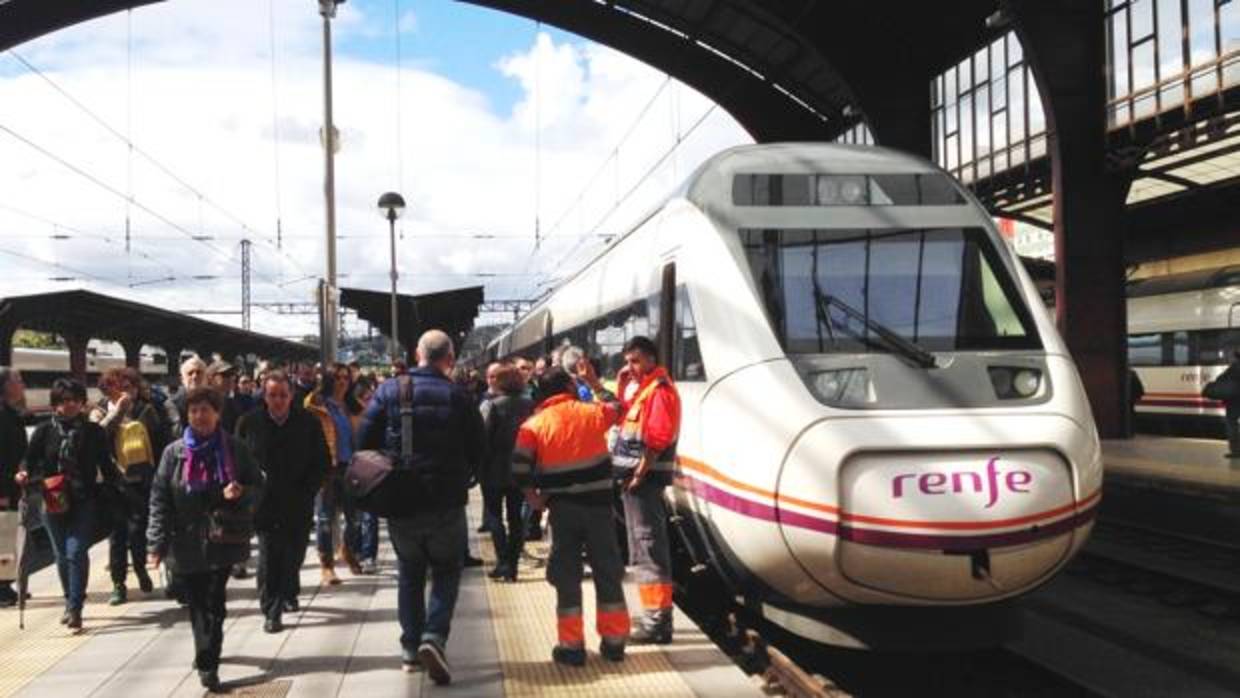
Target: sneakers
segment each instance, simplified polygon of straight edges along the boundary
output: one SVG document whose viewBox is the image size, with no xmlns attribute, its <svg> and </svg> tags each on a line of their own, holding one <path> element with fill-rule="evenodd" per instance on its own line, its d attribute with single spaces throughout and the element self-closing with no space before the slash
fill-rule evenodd
<svg viewBox="0 0 1240 698">
<path fill-rule="evenodd" d="M 623 662 L 625 658 L 625 646 L 622 644 L 615 644 L 605 641 L 601 641 L 599 647 L 599 654 L 606 660 L 612 662 Z"/>
<path fill-rule="evenodd" d="M 373 558 L 367 558 L 361 561 L 361 570 L 363 575 L 374 575 L 378 573 L 378 562 Z"/>
<path fill-rule="evenodd" d="M 437 685 L 448 685 L 451 681 L 450 667 L 447 662 L 442 649 L 434 642 L 429 640 L 421 643 L 417 651 L 417 658 L 422 666 Z"/>
<path fill-rule="evenodd" d="M 575 667 L 583 667 L 586 662 L 586 652 L 584 648 L 571 648 L 558 645 L 553 648 L 552 654 L 552 658 L 555 663 Z"/>
<path fill-rule="evenodd" d="M 420 671 L 422 667 L 417 651 L 411 648 L 402 648 L 401 658 L 402 668 L 405 673 L 414 673 Z"/>
<path fill-rule="evenodd" d="M 118 606 L 127 603 L 127 589 L 124 583 L 115 583 L 108 602 L 110 606 Z"/>
</svg>

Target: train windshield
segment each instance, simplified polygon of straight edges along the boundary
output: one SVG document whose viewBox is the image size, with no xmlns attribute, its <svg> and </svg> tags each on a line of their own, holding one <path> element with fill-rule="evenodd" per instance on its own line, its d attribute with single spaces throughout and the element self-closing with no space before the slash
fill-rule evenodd
<svg viewBox="0 0 1240 698">
<path fill-rule="evenodd" d="M 1032 316 L 984 231 L 979 228 L 951 228 L 876 230 L 768 229 L 741 229 L 740 234 L 771 323 L 788 354 L 891 352 L 1021 349 L 1040 348 Z"/>
</svg>

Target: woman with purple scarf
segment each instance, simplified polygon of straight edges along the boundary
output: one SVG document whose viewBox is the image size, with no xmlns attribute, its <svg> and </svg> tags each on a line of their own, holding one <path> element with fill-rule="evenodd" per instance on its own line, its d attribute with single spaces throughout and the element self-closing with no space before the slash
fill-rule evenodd
<svg viewBox="0 0 1240 698">
<path fill-rule="evenodd" d="M 182 438 L 166 447 L 152 486 L 148 533 L 148 565 L 156 567 L 165 560 L 187 599 L 195 645 L 194 666 L 204 687 L 215 692 L 220 686 L 218 670 L 222 647 L 226 588 L 232 566 L 249 558 L 254 506 L 258 500 L 263 479 L 247 448 L 229 437 L 220 426 L 224 397 L 212 388 L 190 389 L 186 400 L 188 425 Z"/>
</svg>

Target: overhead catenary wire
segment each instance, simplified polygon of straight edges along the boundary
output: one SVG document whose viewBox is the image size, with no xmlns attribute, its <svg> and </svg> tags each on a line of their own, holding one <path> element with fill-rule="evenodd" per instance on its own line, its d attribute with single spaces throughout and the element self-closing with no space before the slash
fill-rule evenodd
<svg viewBox="0 0 1240 698">
<path fill-rule="evenodd" d="M 192 195 L 201 199 L 203 203 L 243 229 L 249 238 L 267 242 L 272 249 L 277 249 L 286 259 L 300 270 L 305 271 L 295 259 L 278 249 L 270 239 L 271 235 L 262 235 L 237 214 L 217 202 L 179 175 L 153 155 L 144 150 L 51 78 L 14 49 L 9 49 L 8 53 L 29 72 L 42 80 L 111 135 L 121 141 L 136 155 L 152 165 L 160 172 Z"/>
<path fill-rule="evenodd" d="M 105 234 L 90 233 L 70 225 L 5 204 L 0 203 L 0 210 L 5 210 L 22 217 L 50 226 L 53 230 L 51 234 L 33 235 L 4 235 L 4 239 L 49 239 L 61 240 L 77 238 L 93 240 L 124 248 L 125 241 L 116 239 Z M 140 250 L 131 249 L 131 253 L 136 255 L 154 264 L 160 265 L 170 273 L 176 273 L 175 269 L 164 261 Z M 66 231 L 71 234 L 60 233 Z"/>
<path fill-rule="evenodd" d="M 272 123 L 273 158 L 273 201 L 275 209 L 276 237 L 276 247 L 278 251 L 283 252 L 282 208 L 282 191 L 280 157 L 280 141 L 276 41 L 275 24 L 275 0 L 268 0 L 269 20 L 270 67 L 271 79 Z"/>
<path fill-rule="evenodd" d="M 684 141 L 702 125 L 718 108 L 718 104 L 712 104 L 681 136 L 671 147 L 664 151 L 662 155 L 638 177 L 632 186 L 622 195 L 618 196 L 612 206 L 593 224 L 587 228 L 592 231 L 596 230 L 606 222 L 645 182 L 649 178 L 673 156 Z M 582 236 L 550 269 L 561 269 L 586 242 L 592 239 L 609 239 L 614 236 L 596 234 L 592 236 Z M 550 278 L 550 274 L 543 271 L 540 275 L 543 280 L 537 286 L 543 286 Z"/>
<path fill-rule="evenodd" d="M 0 130 L 21 143 L 41 154 L 114 196 L 124 199 L 129 197 L 113 186 L 18 132 L 5 124 L 0 123 Z M 216 254 L 231 262 L 237 261 L 234 255 L 213 245 L 209 241 L 194 233 L 133 197 L 129 199 L 131 204 L 185 237 L 204 246 Z M 276 283 L 269 277 L 263 278 L 270 283 Z"/>
</svg>

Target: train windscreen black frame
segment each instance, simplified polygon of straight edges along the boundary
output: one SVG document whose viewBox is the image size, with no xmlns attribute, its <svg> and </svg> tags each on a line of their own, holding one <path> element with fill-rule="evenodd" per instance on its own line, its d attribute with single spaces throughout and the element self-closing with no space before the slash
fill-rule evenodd
<svg viewBox="0 0 1240 698">
<path fill-rule="evenodd" d="M 855 309 L 867 318 L 930 351 L 984 350 L 1030 350 L 1042 347 L 1031 313 L 985 232 L 979 228 L 932 228 L 868 230 L 794 229 L 740 229 L 740 236 L 774 331 L 788 354 L 861 353 L 890 350 L 865 323 L 822 300 L 826 297 Z"/>
</svg>

